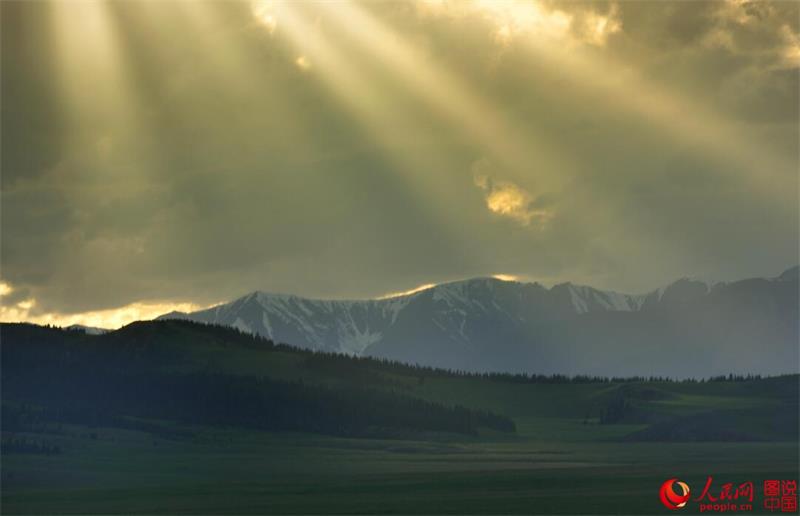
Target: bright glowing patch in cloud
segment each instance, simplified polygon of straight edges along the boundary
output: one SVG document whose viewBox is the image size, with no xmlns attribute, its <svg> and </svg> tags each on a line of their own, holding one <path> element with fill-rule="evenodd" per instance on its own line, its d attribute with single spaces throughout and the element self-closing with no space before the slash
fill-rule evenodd
<svg viewBox="0 0 800 516">
<path fill-rule="evenodd" d="M 16 308 L 23 311 L 28 311 L 34 306 L 35 302 L 33 299 L 27 299 L 16 303 L 15 308 Z"/>
<path fill-rule="evenodd" d="M 536 207 L 535 199 L 528 191 L 511 182 L 494 180 L 486 173 L 476 172 L 474 176 L 475 185 L 484 191 L 486 207 L 494 214 L 511 219 L 523 226 L 528 226 L 534 223 L 540 226 L 544 224 L 552 218 L 552 213 L 545 209 Z M 478 169 L 486 168 L 479 163 Z"/>
<path fill-rule="evenodd" d="M 605 45 L 609 36 L 621 30 L 618 5 L 614 4 L 604 14 L 589 8 L 581 8 L 568 12 L 536 0 L 460 0 L 456 1 L 436 0 L 418 0 L 418 11 L 427 16 L 456 18 L 475 17 L 489 21 L 495 28 L 495 41 L 502 46 L 508 46 L 516 37 L 529 36 L 553 40 L 569 44 L 581 42 L 599 46 Z"/>
<path fill-rule="evenodd" d="M 607 40 L 610 35 L 621 31 L 621 23 L 618 17 L 619 8 L 614 3 L 607 14 L 601 14 L 594 12 L 590 12 L 585 15 L 584 24 L 583 38 L 586 42 L 597 46 L 601 46 L 605 45 Z"/>
<path fill-rule="evenodd" d="M 295 64 L 300 70 L 305 71 L 309 70 L 311 68 L 311 64 L 309 60 L 306 56 L 302 55 L 295 59 Z"/>
<path fill-rule="evenodd" d="M 268 30 L 269 34 L 273 34 L 277 28 L 278 22 L 274 10 L 274 4 L 272 1 L 264 0 L 260 0 L 252 2 L 252 9 L 253 15 L 259 23 L 263 25 Z"/>
<path fill-rule="evenodd" d="M 536 1 L 517 1 L 475 0 L 473 4 L 476 11 L 497 24 L 499 30 L 511 37 L 517 33 L 528 32 L 549 37 L 563 37 L 569 29 L 572 21 L 572 17 L 560 10 L 546 10 Z"/>
<path fill-rule="evenodd" d="M 495 42 L 503 46 L 507 46 L 511 43 L 512 39 L 512 33 L 511 28 L 507 25 L 503 25 L 496 30 L 495 37 Z"/>
<path fill-rule="evenodd" d="M 785 65 L 791 68 L 800 68 L 800 34 L 795 33 L 787 24 L 782 27 L 781 33 L 786 45 L 782 53 L 782 60 Z"/>
</svg>

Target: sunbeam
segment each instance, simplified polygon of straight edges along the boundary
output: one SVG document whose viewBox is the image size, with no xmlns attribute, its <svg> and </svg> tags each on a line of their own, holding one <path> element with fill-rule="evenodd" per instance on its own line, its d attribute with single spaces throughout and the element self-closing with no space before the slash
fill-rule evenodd
<svg viewBox="0 0 800 516">
<path fill-rule="evenodd" d="M 376 86 L 376 80 L 367 69 L 356 67 L 339 49 L 332 38 L 325 38 L 323 28 L 308 21 L 308 16 L 288 3 L 280 3 L 254 10 L 261 13 L 269 12 L 294 44 L 306 64 L 302 68 L 313 72 L 314 77 L 324 82 L 349 109 L 358 123 L 364 126 L 366 136 L 375 142 L 400 173 L 398 178 L 418 199 L 417 210 L 431 211 L 432 223 L 441 228 L 442 234 L 455 239 L 460 247 L 470 242 L 469 228 L 464 224 L 464 214 L 447 198 L 453 187 L 453 176 L 463 176 L 462 171 L 448 172 L 446 156 L 439 150 L 428 146 L 418 137 L 431 129 L 425 127 L 425 120 L 411 116 L 398 107 L 396 100 Z M 485 249 L 471 248 L 470 254 L 484 255 Z"/>
<path fill-rule="evenodd" d="M 604 99 L 616 108 L 627 111 L 653 123 L 654 128 L 668 134 L 672 139 L 711 153 L 715 159 L 726 165 L 719 171 L 736 174 L 749 186 L 765 195 L 782 197 L 792 203 L 796 200 L 796 192 L 786 188 L 787 181 L 795 179 L 797 170 L 794 161 L 780 158 L 751 130 L 742 129 L 734 120 L 727 120 L 701 105 L 642 78 L 637 72 L 595 52 L 587 54 L 576 48 L 565 50 L 554 43 L 540 38 L 527 38 L 527 46 L 537 58 L 547 62 L 553 67 L 574 77 L 577 82 L 603 94 Z"/>
<path fill-rule="evenodd" d="M 583 12 L 580 21 L 569 16 L 556 5 L 546 5 L 535 0 L 529 1 L 477 1 L 439 5 L 420 4 L 431 9 L 449 9 L 451 16 L 472 15 L 489 19 L 505 44 L 516 43 L 527 49 L 537 62 L 546 63 L 550 69 L 566 75 L 602 97 L 613 108 L 630 113 L 652 123 L 654 129 L 662 131 L 672 139 L 713 154 L 715 159 L 725 164 L 725 169 L 736 174 L 750 186 L 766 195 L 781 195 L 794 202 L 796 196 L 792 189 L 785 188 L 786 181 L 794 178 L 797 169 L 794 160 L 781 159 L 759 135 L 742 127 L 734 120 L 721 116 L 699 103 L 646 79 L 635 69 L 615 60 L 608 52 L 597 51 L 591 47 L 603 46 L 608 36 L 620 30 L 620 23 L 615 17 L 617 8 L 612 4 L 609 13 Z"/>
<path fill-rule="evenodd" d="M 370 14 L 360 5 L 349 1 L 334 4 L 322 2 L 318 5 L 333 19 L 338 22 L 347 36 L 358 41 L 360 49 L 374 59 L 384 64 L 386 70 L 411 87 L 417 95 L 426 100 L 434 114 L 446 117 L 455 129 L 466 133 L 495 160 L 516 176 L 531 181 L 531 164 L 534 160 L 543 168 L 560 171 L 558 174 L 538 175 L 534 178 L 538 187 L 553 188 L 552 182 L 571 173 L 572 165 L 564 155 L 558 155 L 541 134 L 532 134 L 530 129 L 523 133 L 503 118 L 496 108 L 471 91 L 468 85 L 407 43 L 404 38 Z"/>
<path fill-rule="evenodd" d="M 401 0 L 394 2 L 290 0 L 138 2 L 77 0 L 3 3 L 2 118 L 3 279 L 15 317 L 29 319 L 87 314 L 145 302 L 164 306 L 188 301 L 201 306 L 257 289 L 333 298 L 373 297 L 419 285 L 495 275 L 574 280 L 641 293 L 686 272 L 736 279 L 781 269 L 796 256 L 797 202 L 798 7 L 787 2 L 552 2 L 548 0 Z"/>
<path fill-rule="evenodd" d="M 138 93 L 133 87 L 133 82 L 122 47 L 126 43 L 121 40 L 111 3 L 100 0 L 77 0 L 73 2 L 50 2 L 46 4 L 50 10 L 50 22 L 52 26 L 54 52 L 58 57 L 56 61 L 59 84 L 62 90 L 61 97 L 68 123 L 74 129 L 70 134 L 71 138 L 85 137 L 94 141 L 75 141 L 72 148 L 96 144 L 101 147 L 111 139 L 123 140 L 135 146 L 137 153 L 142 154 L 149 144 L 146 116 Z"/>
</svg>

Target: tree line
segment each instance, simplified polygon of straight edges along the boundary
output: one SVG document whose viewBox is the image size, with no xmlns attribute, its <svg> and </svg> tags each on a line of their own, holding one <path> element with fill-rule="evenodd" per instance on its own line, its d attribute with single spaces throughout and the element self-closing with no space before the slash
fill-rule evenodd
<svg viewBox="0 0 800 516">
<path fill-rule="evenodd" d="M 30 333 L 31 329 L 49 330 L 48 338 L 63 341 L 76 337 L 84 343 L 95 341 L 130 341 L 131 337 L 138 338 L 145 346 L 149 337 L 159 334 L 160 330 L 167 327 L 188 332 L 202 331 L 203 337 L 250 349 L 288 352 L 302 356 L 308 369 L 346 370 L 354 375 L 369 376 L 369 369 L 419 378 L 456 377 L 480 379 L 506 383 L 559 384 L 667 382 L 672 383 L 740 382 L 760 380 L 762 376 L 758 374 L 729 374 L 697 379 L 688 377 L 682 379 L 660 376 L 637 376 L 615 377 L 584 375 L 490 372 L 478 372 L 420 365 L 373 357 L 346 355 L 339 353 L 299 348 L 281 343 L 276 343 L 268 338 L 222 325 L 175 319 L 177 320 L 143 321 L 135 322 L 117 331 L 102 335 L 87 335 L 80 329 L 67 330 L 52 326 L 38 326 L 27 324 L 0 324 L 0 333 L 8 333 L 10 329 L 15 335 Z M 21 328 L 29 331 L 19 332 Z M 36 342 L 40 348 L 42 342 Z"/>
<path fill-rule="evenodd" d="M 43 365 L 36 370 L 2 375 L 3 399 L 19 401 L 17 408 L 5 402 L 3 409 L 3 430 L 25 430 L 27 422 L 35 420 L 94 426 L 137 427 L 130 417 L 168 421 L 188 425 L 230 426 L 270 431 L 299 431 L 345 436 L 394 435 L 399 433 L 438 432 L 475 435 L 480 427 L 506 432 L 515 432 L 514 421 L 502 415 L 455 406 L 451 407 L 391 392 L 353 387 L 340 388 L 280 381 L 257 377 L 203 372 L 182 373 L 142 372 L 123 374 L 115 370 L 49 366 Z M 36 411 L 23 409 L 27 405 L 36 405 Z"/>
</svg>

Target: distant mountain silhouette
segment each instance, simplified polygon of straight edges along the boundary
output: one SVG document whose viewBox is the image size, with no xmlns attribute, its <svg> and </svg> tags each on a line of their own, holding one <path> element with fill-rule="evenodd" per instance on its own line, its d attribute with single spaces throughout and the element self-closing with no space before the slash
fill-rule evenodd
<svg viewBox="0 0 800 516">
<path fill-rule="evenodd" d="M 771 374 L 792 373 L 798 370 L 798 266 L 774 278 L 756 278 L 712 285 L 685 278 L 645 295 L 628 295 L 565 283 L 548 288 L 536 283 L 520 283 L 481 278 L 443 284 L 413 294 L 378 300 L 349 301 L 308 299 L 295 296 L 255 292 L 231 302 L 197 312 L 164 314 L 160 319 L 184 319 L 226 325 L 303 348 L 385 358 L 411 363 L 469 371 L 491 371 L 607 375 L 706 376 L 733 372 Z"/>
<path fill-rule="evenodd" d="M 82 325 L 80 324 L 72 324 L 64 329 L 75 331 L 80 331 L 90 335 L 98 335 L 106 333 L 110 331 L 110 330 L 103 328 Z"/>
</svg>

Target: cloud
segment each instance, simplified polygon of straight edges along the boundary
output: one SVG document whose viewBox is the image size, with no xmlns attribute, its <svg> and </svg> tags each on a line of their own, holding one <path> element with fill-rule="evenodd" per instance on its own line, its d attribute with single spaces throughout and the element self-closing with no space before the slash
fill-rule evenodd
<svg viewBox="0 0 800 516">
<path fill-rule="evenodd" d="M 750 187 L 771 172 L 719 157 L 706 143 L 713 138 L 733 146 L 723 131 L 698 134 L 681 128 L 703 125 L 702 113 L 692 109 L 669 109 L 678 130 L 663 130 L 656 115 L 665 111 L 661 99 L 682 99 L 720 115 L 712 128 L 734 129 L 749 142 L 766 142 L 765 160 L 798 164 L 798 2 L 525 2 L 441 0 L 427 3 L 366 2 L 358 8 L 391 28 L 422 66 L 380 58 L 383 41 L 362 45 L 354 26 L 341 29 L 318 3 L 286 2 L 313 30 L 289 39 L 290 19 L 281 17 L 284 4 L 233 2 L 110 2 L 106 8 L 118 48 L 114 82 L 125 82 L 126 104 L 115 105 L 101 75 L 87 74 L 98 88 L 68 89 L 74 103 L 64 97 L 48 2 L 11 2 L 3 6 L 1 197 L 2 278 L 12 290 L 2 302 L 34 320 L 103 313 L 151 314 L 141 304 L 165 310 L 182 303 L 204 306 L 258 289 L 327 298 L 372 297 L 421 285 L 506 271 L 528 278 L 581 281 L 639 293 L 685 274 L 735 278 L 781 271 L 798 257 L 797 198 L 759 195 Z M 435 70 L 458 81 L 491 117 L 463 116 L 465 106 L 445 85 L 419 80 L 418 70 Z M 348 66 L 328 67 L 302 38 L 315 38 Z M 772 174 L 769 185 L 784 192 L 798 192 L 797 166 L 788 175 Z M 313 73 L 299 73 L 298 56 L 306 56 Z M 328 81 L 340 79 L 349 87 L 333 92 Z M 76 77 L 84 71 L 85 60 L 74 59 Z M 610 74 L 605 58 L 627 73 Z M 594 67 L 577 69 L 577 54 Z M 69 106 L 88 107 L 76 119 Z M 480 156 L 492 156 L 483 166 L 472 166 Z M 89 37 L 77 46 L 97 44 Z"/>
<path fill-rule="evenodd" d="M 47 324 L 64 327 L 76 324 L 111 329 L 119 328 L 134 321 L 152 319 L 160 315 L 174 311 L 181 311 L 185 312 L 198 310 L 206 307 L 191 302 L 179 303 L 145 302 L 135 302 L 121 307 L 110 309 L 89 311 L 76 314 L 42 313 L 37 310 L 37 303 L 35 299 L 30 298 L 15 302 L 6 295 L 13 294 L 13 289 L 6 283 L 0 283 L 0 289 L 5 291 L 0 309 L 0 322 L 30 322 L 43 325 Z"/>
<path fill-rule="evenodd" d="M 481 19 L 490 23 L 495 41 L 502 46 L 508 46 L 518 39 L 527 37 L 554 40 L 567 45 L 584 44 L 604 46 L 610 36 L 621 31 L 622 27 L 617 6 L 613 3 L 606 7 L 590 4 L 582 4 L 577 2 L 573 5 L 534 0 L 460 0 L 456 1 L 436 0 L 417 0 L 417 9 L 423 16 L 444 18 L 452 20 Z"/>
<path fill-rule="evenodd" d="M 763 69 L 797 68 L 800 64 L 798 57 L 800 46 L 800 37 L 798 23 L 800 15 L 796 2 L 761 2 L 746 0 L 728 0 L 717 4 L 717 9 L 710 15 L 713 22 L 707 29 L 702 41 L 711 47 L 718 47 L 734 55 L 748 58 Z"/>
<path fill-rule="evenodd" d="M 278 25 L 277 17 L 274 11 L 274 2 L 270 0 L 260 0 L 251 2 L 251 7 L 253 15 L 258 22 L 264 26 L 270 35 L 274 34 Z"/>
<path fill-rule="evenodd" d="M 538 227 L 542 227 L 553 217 L 553 213 L 541 206 L 541 201 L 534 198 L 531 193 L 510 181 L 495 180 L 485 171 L 492 166 L 487 160 L 479 160 L 473 167 L 474 184 L 484 192 L 485 204 L 489 211 L 498 216 L 508 218 L 523 226 L 528 226 L 532 224 Z"/>
<path fill-rule="evenodd" d="M 621 32 L 622 28 L 622 23 L 619 17 L 619 9 L 617 4 L 611 4 L 607 11 L 603 13 L 592 10 L 587 10 L 582 13 L 581 20 L 578 31 L 580 37 L 586 42 L 596 46 L 604 46 L 612 35 Z"/>
</svg>

